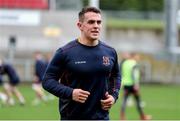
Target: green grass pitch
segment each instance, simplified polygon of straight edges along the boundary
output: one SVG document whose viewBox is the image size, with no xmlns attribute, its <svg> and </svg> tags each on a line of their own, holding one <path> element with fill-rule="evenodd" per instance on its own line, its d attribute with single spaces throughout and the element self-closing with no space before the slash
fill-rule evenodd
<svg viewBox="0 0 180 121">
<path fill-rule="evenodd" d="M 150 114 L 154 120 L 164 120 L 162 119 L 168 120 L 172 120 L 176 119 L 176 120 L 180 119 L 180 86 L 176 85 L 142 85 L 141 88 L 141 96 L 142 100 L 147 104 L 144 108 L 145 113 Z M 12 120 L 10 119 L 17 120 L 47 120 L 58 120 L 59 118 L 58 105 L 58 99 L 56 98 L 55 100 L 47 102 L 48 103 L 42 103 L 39 105 L 35 106 L 31 105 L 35 95 L 31 88 L 31 85 L 26 85 L 24 86 L 20 85 L 19 88 L 25 97 L 26 99 L 26 103 L 23 107 L 17 104 L 15 106 L 11 106 L 1 105 L 0 110 L 0 120 Z M 110 113 L 110 118 L 113 120 L 118 120 L 119 118 L 119 114 L 122 96 L 122 90 L 121 90 L 119 99 L 118 100 L 115 105 L 111 108 Z M 135 105 L 131 107 L 127 107 L 126 112 L 127 119 L 132 120 L 130 119 L 136 120 L 140 119 L 139 118 Z"/>
</svg>

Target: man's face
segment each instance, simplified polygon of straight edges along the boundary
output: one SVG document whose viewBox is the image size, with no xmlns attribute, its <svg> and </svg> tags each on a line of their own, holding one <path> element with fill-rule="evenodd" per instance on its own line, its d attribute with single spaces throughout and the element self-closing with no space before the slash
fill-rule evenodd
<svg viewBox="0 0 180 121">
<path fill-rule="evenodd" d="M 101 15 L 97 13 L 92 12 L 88 12 L 84 14 L 84 19 L 85 20 L 78 22 L 78 26 L 81 31 L 83 35 L 84 36 L 88 39 L 92 40 L 96 40 L 99 39 L 101 27 L 102 22 L 101 24 L 102 19 L 101 21 Z"/>
</svg>

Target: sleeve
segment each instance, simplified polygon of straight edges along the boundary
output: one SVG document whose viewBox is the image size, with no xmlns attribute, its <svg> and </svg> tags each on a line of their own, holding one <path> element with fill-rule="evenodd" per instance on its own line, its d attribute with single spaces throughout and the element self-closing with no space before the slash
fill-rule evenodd
<svg viewBox="0 0 180 121">
<path fill-rule="evenodd" d="M 115 51 L 115 56 L 114 65 L 111 72 L 109 80 L 109 89 L 108 90 L 110 95 L 112 95 L 114 97 L 115 101 L 118 99 L 120 87 L 121 87 L 121 78 L 119 68 L 118 59 L 117 54 Z"/>
<path fill-rule="evenodd" d="M 39 80 L 38 67 L 38 61 L 36 59 L 34 67 L 34 75 L 36 79 L 34 80 L 38 81 Z"/>
<path fill-rule="evenodd" d="M 44 68 L 45 70 L 45 65 L 43 61 L 44 60 L 36 60 L 35 69 L 35 76 L 39 79 L 37 80 L 41 81 L 43 80 L 44 70 L 45 72 Z"/>
<path fill-rule="evenodd" d="M 38 68 L 39 63 L 37 59 L 35 62 L 35 64 L 34 69 L 35 67 L 34 73 L 37 77 L 38 75 L 38 70 L 39 66 Z"/>
<path fill-rule="evenodd" d="M 0 73 L 0 84 L 1 86 L 3 82 L 2 78 L 2 75 Z"/>
<path fill-rule="evenodd" d="M 61 49 L 60 49 L 58 50 L 57 50 L 53 58 L 49 64 L 45 72 L 43 79 L 42 85 L 44 89 L 56 96 L 62 98 L 72 98 L 72 93 L 73 89 L 69 87 L 64 85 L 61 83 L 59 83 L 59 80 L 62 75 L 64 71 L 64 57 L 63 53 Z"/>
</svg>

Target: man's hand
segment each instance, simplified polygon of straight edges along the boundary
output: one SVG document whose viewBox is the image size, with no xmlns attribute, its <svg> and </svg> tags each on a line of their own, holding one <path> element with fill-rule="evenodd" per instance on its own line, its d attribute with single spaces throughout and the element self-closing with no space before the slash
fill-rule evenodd
<svg viewBox="0 0 180 121">
<path fill-rule="evenodd" d="M 115 100 L 113 96 L 108 94 L 108 93 L 107 91 L 105 95 L 106 99 L 105 100 L 101 100 L 101 105 L 103 110 L 109 110 L 112 106 L 114 104 Z"/>
<path fill-rule="evenodd" d="M 84 103 L 85 103 L 85 102 L 90 94 L 90 92 L 82 90 L 83 89 L 74 89 L 72 95 L 72 99 L 77 102 Z"/>
</svg>

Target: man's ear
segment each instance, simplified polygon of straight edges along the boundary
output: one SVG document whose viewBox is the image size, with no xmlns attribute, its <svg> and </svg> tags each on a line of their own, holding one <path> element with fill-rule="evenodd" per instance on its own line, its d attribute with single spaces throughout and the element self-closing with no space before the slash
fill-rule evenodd
<svg viewBox="0 0 180 121">
<path fill-rule="evenodd" d="M 77 23 L 78 28 L 81 30 L 82 24 L 79 20 Z"/>
</svg>

